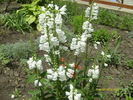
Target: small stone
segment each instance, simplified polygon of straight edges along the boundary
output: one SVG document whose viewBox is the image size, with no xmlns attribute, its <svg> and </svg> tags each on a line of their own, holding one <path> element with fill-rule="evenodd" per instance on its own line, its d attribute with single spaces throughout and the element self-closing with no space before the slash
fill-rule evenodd
<svg viewBox="0 0 133 100">
<path fill-rule="evenodd" d="M 125 33 L 129 33 L 129 31 L 125 31 Z"/>
</svg>

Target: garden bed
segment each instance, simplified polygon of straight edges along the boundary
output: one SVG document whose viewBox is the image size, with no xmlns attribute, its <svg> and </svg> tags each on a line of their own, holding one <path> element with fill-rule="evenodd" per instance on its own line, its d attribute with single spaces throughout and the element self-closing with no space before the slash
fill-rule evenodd
<svg viewBox="0 0 133 100">
<path fill-rule="evenodd" d="M 116 98 L 113 94 L 120 88 L 124 85 L 126 86 L 127 85 L 133 80 L 133 66 L 132 64 L 128 65 L 127 63 L 129 59 L 133 59 L 133 34 L 132 30 L 128 30 L 124 29 L 113 28 L 112 26 L 98 25 L 96 23 L 94 24 L 96 29 L 106 29 L 110 32 L 108 33 L 116 32 L 121 37 L 122 41 L 118 50 L 118 56 L 120 56 L 118 59 L 120 58 L 120 63 L 117 63 L 110 65 L 103 70 L 101 79 L 98 85 L 99 92 L 100 93 L 104 96 L 104 100 L 115 100 Z M 28 95 L 28 90 L 33 88 L 32 86 L 26 83 L 27 77 L 26 69 L 27 67 L 20 64 L 16 61 L 13 61 L 12 64 L 7 64 L 6 66 L 0 65 L 0 94 L 1 100 L 12 100 L 11 98 L 11 94 L 12 94 L 15 88 L 16 88 L 21 91 L 20 96 L 21 97 L 15 100 L 27 100 L 30 95 Z M 22 34 L 19 32 L 14 31 L 9 29 L 6 29 L 2 26 L 0 26 L 0 44 L 14 44 L 18 42 L 25 42 L 30 40 L 31 36 L 32 33 L 36 34 L 32 36 L 34 38 L 33 41 L 37 39 L 39 35 L 38 32 L 34 31 L 30 33 Z M 120 14 L 123 15 L 123 13 Z"/>
</svg>

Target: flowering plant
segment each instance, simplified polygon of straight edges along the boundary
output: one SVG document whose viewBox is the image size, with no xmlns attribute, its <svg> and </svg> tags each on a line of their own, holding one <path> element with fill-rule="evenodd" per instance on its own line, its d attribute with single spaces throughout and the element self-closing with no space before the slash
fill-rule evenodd
<svg viewBox="0 0 133 100">
<path fill-rule="evenodd" d="M 27 62 L 30 70 L 30 76 L 29 78 L 30 82 L 34 82 L 34 86 L 36 87 L 36 90 L 28 92 L 32 95 L 32 99 L 39 100 L 49 99 L 52 100 L 86 100 L 93 99 L 93 98 L 96 94 L 96 90 L 101 71 L 102 71 L 102 66 L 107 66 L 106 59 L 110 59 L 110 55 L 107 54 L 102 51 L 103 50 L 100 42 L 99 41 L 95 41 L 94 43 L 88 41 L 92 38 L 92 37 L 94 30 L 91 21 L 97 19 L 98 11 L 98 7 L 96 3 L 92 3 L 85 11 L 85 15 L 86 19 L 82 26 L 82 32 L 84 32 L 80 35 L 76 35 L 73 39 L 72 37 L 71 43 L 67 43 L 67 38 L 66 34 L 63 30 L 62 28 L 63 24 L 63 18 L 62 18 L 66 13 L 66 5 L 60 8 L 60 7 L 54 4 L 48 4 L 47 7 L 43 7 L 41 8 L 43 13 L 39 15 L 39 23 L 41 27 L 41 34 L 39 44 L 40 51 L 41 50 L 45 52 L 44 56 L 45 60 L 45 67 L 43 67 L 42 60 L 38 60 L 36 56 L 31 57 Z M 70 55 L 75 57 L 75 59 L 70 63 L 66 61 L 63 52 L 67 53 L 71 52 L 75 54 Z M 82 61 L 80 57 L 84 56 Z M 100 49 L 97 48 L 102 48 Z M 94 52 L 91 51 L 96 51 Z"/>
</svg>

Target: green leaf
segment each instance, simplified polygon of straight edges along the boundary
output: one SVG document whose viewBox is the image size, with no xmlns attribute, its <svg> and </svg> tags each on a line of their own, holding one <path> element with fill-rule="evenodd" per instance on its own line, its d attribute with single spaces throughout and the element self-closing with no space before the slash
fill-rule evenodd
<svg viewBox="0 0 133 100">
<path fill-rule="evenodd" d="M 36 26 L 38 31 L 42 31 L 40 30 L 42 29 L 40 24 L 36 24 L 38 25 Z"/>
<path fill-rule="evenodd" d="M 32 24 L 36 19 L 36 17 L 32 15 L 29 16 L 28 14 L 26 17 L 26 22 L 27 20 L 28 24 Z"/>
<path fill-rule="evenodd" d="M 30 93 L 28 94 L 35 95 L 40 94 L 42 92 L 39 90 L 31 90 L 27 92 Z"/>
<path fill-rule="evenodd" d="M 29 75 L 27 81 L 29 83 L 31 83 L 35 81 L 36 79 L 36 75 Z"/>
</svg>

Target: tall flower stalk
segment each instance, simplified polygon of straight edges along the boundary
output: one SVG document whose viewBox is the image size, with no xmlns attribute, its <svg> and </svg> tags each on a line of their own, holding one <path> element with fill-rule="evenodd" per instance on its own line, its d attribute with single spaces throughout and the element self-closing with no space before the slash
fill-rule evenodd
<svg viewBox="0 0 133 100">
<path fill-rule="evenodd" d="M 83 100 L 88 98 L 88 95 L 95 95 L 90 93 L 91 92 L 93 88 L 95 91 L 97 83 L 94 87 L 93 83 L 99 78 L 99 74 L 100 72 L 97 57 L 95 58 L 93 63 L 90 65 L 87 64 L 88 56 L 89 47 L 93 48 L 89 44 L 89 42 L 93 35 L 94 30 L 91 22 L 96 19 L 97 19 L 98 11 L 98 6 L 94 3 L 93 3 L 85 10 L 85 14 L 86 20 L 82 26 L 82 34 L 80 35 L 75 36 L 71 41 L 70 45 L 70 49 L 66 46 L 67 40 L 66 34 L 63 30 L 62 28 L 63 24 L 63 17 L 66 13 L 66 5 L 60 8 L 60 7 L 54 4 L 48 4 L 47 7 L 42 7 L 42 14 L 39 15 L 39 22 L 41 29 L 41 34 L 39 42 L 39 50 L 44 51 L 45 65 L 45 71 L 41 60 L 36 59 L 36 57 L 31 57 L 27 62 L 29 66 L 29 70 L 33 70 L 32 76 L 36 75 L 33 80 L 35 86 L 42 92 L 37 92 L 38 95 L 34 95 L 41 97 L 42 99 L 46 97 L 47 94 L 54 98 L 54 99 L 51 100 L 66 100 L 64 99 L 73 100 Z M 75 58 L 74 63 L 67 63 L 64 59 L 62 51 L 68 52 L 69 51 L 73 51 L 74 53 Z M 86 60 L 82 61 L 84 67 L 81 67 L 80 62 L 78 62 L 78 60 L 81 54 L 85 54 L 85 59 Z M 99 44 L 100 46 L 100 42 L 96 41 L 95 40 L 94 47 L 97 51 Z M 47 70 L 46 68 L 47 65 Z M 38 99 L 41 100 L 40 98 Z"/>
</svg>

